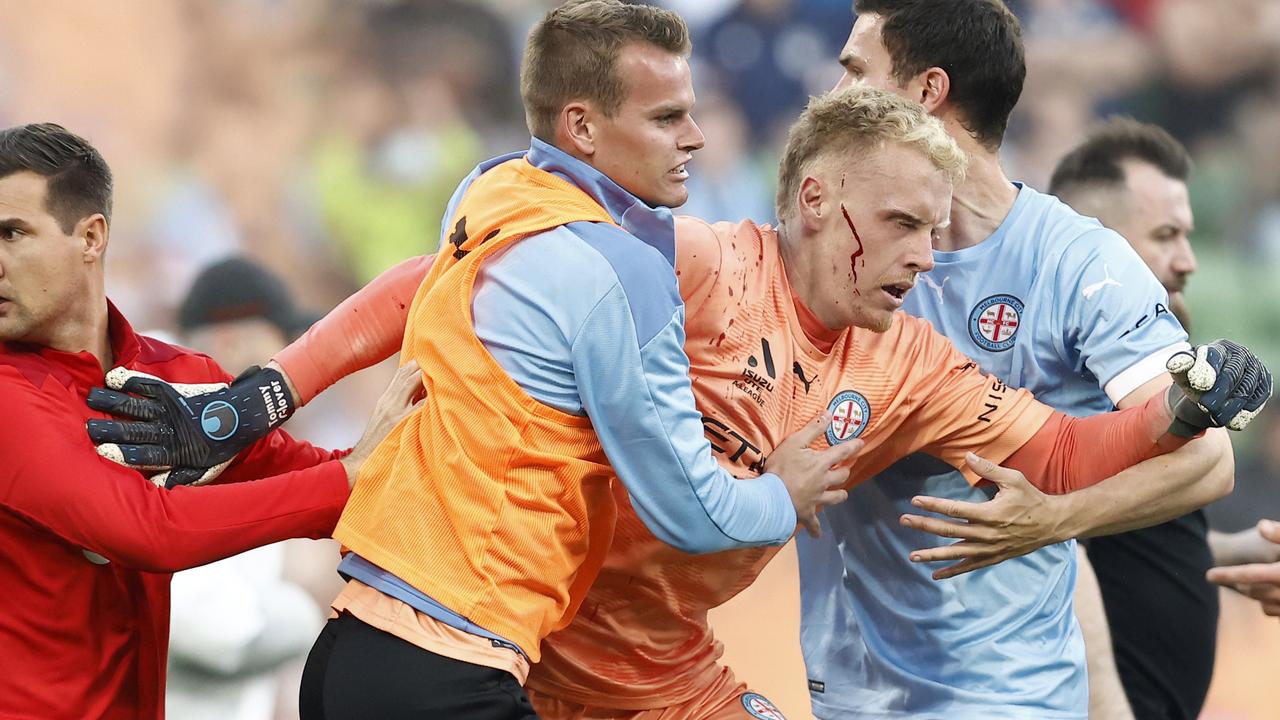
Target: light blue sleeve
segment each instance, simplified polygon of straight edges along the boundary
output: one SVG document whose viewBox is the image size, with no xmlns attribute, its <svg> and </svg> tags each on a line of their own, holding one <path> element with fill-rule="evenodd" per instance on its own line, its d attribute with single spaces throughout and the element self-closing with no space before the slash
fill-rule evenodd
<svg viewBox="0 0 1280 720">
<path fill-rule="evenodd" d="M 1088 368 L 1114 402 L 1165 371 L 1164 362 L 1175 350 L 1186 346 L 1187 334 L 1170 310 L 1167 292 L 1127 242 L 1115 232 L 1102 228 L 1087 232 L 1066 247 L 1058 265 L 1056 295 L 1062 304 L 1057 316 L 1062 319 L 1064 344 L 1068 351 L 1076 354 L 1076 371 Z"/>
<path fill-rule="evenodd" d="M 579 223 L 528 237 L 485 262 L 477 276 L 472 305 L 476 334 L 495 360 L 532 398 L 570 414 L 588 414 L 612 465 L 627 489 L 637 513 L 657 538 L 686 552 L 703 553 L 741 547 L 784 544 L 791 536 L 797 521 L 788 491 L 775 474 L 739 480 L 716 464 L 695 403 L 684 342 L 683 311 L 670 264 L 656 251 L 613 227 Z"/>
<path fill-rule="evenodd" d="M 573 343 L 574 365 L 584 407 L 616 472 L 625 485 L 638 515 L 658 538 L 688 553 L 706 553 L 741 547 L 783 544 L 792 536 L 797 520 L 788 492 L 778 476 L 771 474 L 737 480 L 715 462 L 697 409 L 688 374 L 688 359 L 684 352 L 683 306 L 677 307 L 669 322 L 641 347 L 622 286 L 618 285 L 596 305 Z"/>
</svg>

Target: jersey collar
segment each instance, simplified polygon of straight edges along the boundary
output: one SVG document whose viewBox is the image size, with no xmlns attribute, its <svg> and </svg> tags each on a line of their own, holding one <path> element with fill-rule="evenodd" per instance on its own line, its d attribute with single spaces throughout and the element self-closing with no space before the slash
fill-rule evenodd
<svg viewBox="0 0 1280 720">
<path fill-rule="evenodd" d="M 16 355 L 35 354 L 59 370 L 53 374 L 65 384 L 75 386 L 83 390 L 102 384 L 104 375 L 98 359 L 89 351 L 67 352 L 28 343 L 4 343 L 5 351 Z M 108 331 L 113 357 L 113 366 L 128 366 L 139 358 L 141 347 L 139 339 L 131 325 L 114 304 L 107 299 Z"/>
<path fill-rule="evenodd" d="M 620 186 L 600 171 L 550 144 L 533 137 L 526 158 L 531 165 L 564 178 L 591 196 L 623 229 L 661 252 L 673 267 L 675 262 L 674 237 L 674 225 L 671 209 L 664 207 L 653 208 Z"/>
</svg>

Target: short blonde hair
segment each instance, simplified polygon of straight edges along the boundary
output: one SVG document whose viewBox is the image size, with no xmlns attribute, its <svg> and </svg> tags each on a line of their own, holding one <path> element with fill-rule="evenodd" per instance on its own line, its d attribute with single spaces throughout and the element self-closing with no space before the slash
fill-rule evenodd
<svg viewBox="0 0 1280 720">
<path fill-rule="evenodd" d="M 866 86 L 856 85 L 811 99 L 801 117 L 791 126 L 780 166 L 776 210 L 780 220 L 789 216 L 803 176 L 817 160 L 838 152 L 856 157 L 856 152 L 894 142 L 918 148 L 954 185 L 962 180 L 967 164 L 966 156 L 938 119 L 929 115 L 922 106 L 887 92 Z"/>
<path fill-rule="evenodd" d="M 634 5 L 615 0 L 572 0 L 547 13 L 530 31 L 522 60 L 521 91 L 528 127 L 532 135 L 548 142 L 552 142 L 556 120 L 564 106 L 576 100 L 588 100 L 597 104 L 606 116 L 612 117 L 626 97 L 627 90 L 616 70 L 616 63 L 622 47 L 631 42 L 647 43 L 685 58 L 692 52 L 689 32 L 683 19 L 676 12 L 647 5 Z"/>
</svg>

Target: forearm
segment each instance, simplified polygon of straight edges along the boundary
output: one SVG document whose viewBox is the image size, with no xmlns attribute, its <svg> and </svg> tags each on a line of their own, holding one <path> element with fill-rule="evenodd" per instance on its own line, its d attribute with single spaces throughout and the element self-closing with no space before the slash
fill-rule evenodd
<svg viewBox="0 0 1280 720">
<path fill-rule="evenodd" d="M 1055 413 L 1030 440 L 1010 456 L 1003 464 L 1024 474 L 1033 485 L 1049 494 L 1062 494 L 1091 486 L 1137 463 L 1172 451 L 1186 444 L 1187 440 L 1168 434 L 1172 415 L 1164 395 L 1158 394 L 1139 407 L 1081 418 Z"/>
<path fill-rule="evenodd" d="M 90 548 L 127 567 L 150 572 L 172 572 L 205 564 L 268 544 L 295 537 L 321 538 L 330 536 L 349 494 L 348 472 L 339 460 L 257 481 L 198 488 L 181 487 L 168 491 L 141 484 L 127 515 L 113 521 L 106 520 Z"/>
<path fill-rule="evenodd" d="M 1208 536 L 1208 541 L 1216 566 L 1231 566 L 1252 563 L 1266 563 L 1275 562 L 1280 553 L 1276 544 L 1259 534 L 1259 530 L 1256 526 L 1232 533 L 1224 533 L 1211 530 Z"/>
<path fill-rule="evenodd" d="M 623 340 L 629 331 L 623 314 L 609 312 L 622 304 L 601 302 L 575 343 L 576 370 L 584 404 L 589 416 L 611 418 L 595 428 L 610 461 L 629 492 L 634 508 L 656 537 L 688 553 L 706 553 L 741 547 L 785 544 L 798 522 L 788 492 L 777 475 L 767 474 L 747 480 L 737 480 L 718 465 L 713 456 L 688 377 L 688 362 L 683 352 L 683 332 L 675 320 L 641 348 L 627 347 Z"/>
<path fill-rule="evenodd" d="M 412 301 L 418 288 L 433 264 L 434 254 L 409 259 L 384 272 L 313 325 L 306 333 L 273 357 L 270 364 L 282 372 L 299 405 L 304 405 L 325 389 L 344 377 L 381 362 L 399 350 Z"/>
<path fill-rule="evenodd" d="M 1064 524 L 1070 537 L 1088 537 L 1115 534 L 1158 524 L 1183 515 L 1216 500 L 1230 492 L 1234 476 L 1234 462 L 1226 430 L 1217 429 L 1171 453 L 1146 460 L 1090 487 L 1066 494 L 1056 500 L 1068 508 Z"/>
</svg>

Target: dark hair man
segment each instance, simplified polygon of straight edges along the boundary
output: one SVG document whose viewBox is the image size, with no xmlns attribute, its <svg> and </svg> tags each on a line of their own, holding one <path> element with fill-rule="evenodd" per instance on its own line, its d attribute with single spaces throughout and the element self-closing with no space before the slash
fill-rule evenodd
<svg viewBox="0 0 1280 720">
<path fill-rule="evenodd" d="M 84 401 L 111 366 L 161 375 L 183 383 L 224 383 L 231 378 L 206 356 L 136 334 L 105 294 L 104 259 L 110 240 L 111 172 L 100 154 L 85 140 L 52 123 L 0 130 L 0 407 L 5 408 L 0 433 L 0 543 L 5 549 L 0 565 L 0 652 L 6 670 L 0 676 L 0 717 L 151 719 L 162 717 L 171 573 L 291 537 L 327 537 L 332 531 L 360 466 L 376 444 L 409 409 L 417 373 L 401 372 L 353 453 L 342 458 L 276 432 L 257 442 L 228 469 L 227 481 L 285 473 L 262 481 L 166 491 L 133 470 L 103 459 L 84 435 L 85 420 L 104 416 L 89 410 Z M 132 399 L 128 409 L 153 418 L 159 411 L 144 399 Z"/>
</svg>

